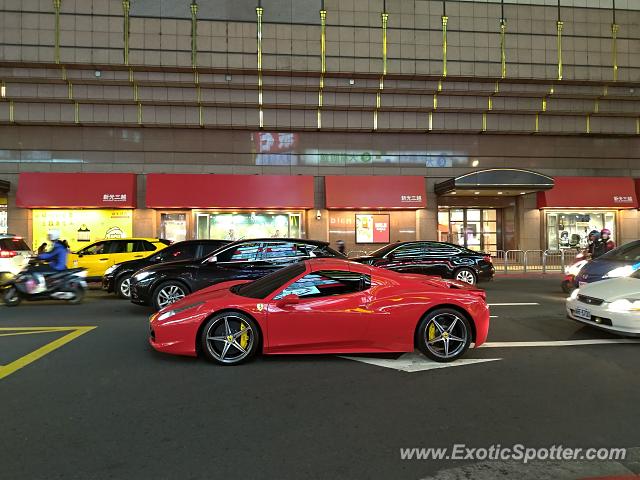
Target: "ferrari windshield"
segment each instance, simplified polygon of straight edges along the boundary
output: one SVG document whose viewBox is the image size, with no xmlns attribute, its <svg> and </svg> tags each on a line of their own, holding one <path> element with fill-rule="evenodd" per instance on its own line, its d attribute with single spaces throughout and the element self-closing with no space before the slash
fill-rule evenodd
<svg viewBox="0 0 640 480">
<path fill-rule="evenodd" d="M 305 270 L 304 262 L 300 262 L 281 269 L 252 282 L 235 286 L 231 288 L 232 293 L 245 297 L 260 299 L 264 298 L 289 281 L 302 274 Z"/>
</svg>

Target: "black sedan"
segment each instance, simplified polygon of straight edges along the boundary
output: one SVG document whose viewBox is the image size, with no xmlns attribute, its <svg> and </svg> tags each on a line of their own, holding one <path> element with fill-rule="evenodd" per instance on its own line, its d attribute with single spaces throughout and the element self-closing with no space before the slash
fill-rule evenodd
<svg viewBox="0 0 640 480">
<path fill-rule="evenodd" d="M 400 242 L 388 245 L 377 250 L 367 256 L 351 259 L 359 262 L 404 273 L 431 275 L 463 281 L 470 284 L 475 284 L 481 280 L 491 280 L 495 272 L 490 255 L 470 250 L 450 243 L 427 241 L 417 241 L 415 242 Z"/>
<path fill-rule="evenodd" d="M 155 254 L 142 259 L 137 259 L 116 264 L 106 270 L 102 280 L 102 288 L 110 293 L 114 292 L 121 298 L 130 298 L 130 281 L 133 274 L 137 271 L 143 268 L 161 263 L 202 258 L 230 242 L 225 240 L 204 240 L 192 240 L 179 242 L 175 243 Z"/>
<path fill-rule="evenodd" d="M 131 294 L 130 298 L 133 303 L 153 306 L 157 311 L 193 292 L 217 283 L 230 280 L 256 279 L 296 262 L 315 257 L 335 257 L 344 258 L 344 256 L 329 247 L 327 242 L 298 239 L 281 239 L 269 238 L 237 241 L 221 248 L 203 259 L 173 262 L 147 267 L 137 272 L 132 278 L 130 286 Z"/>
</svg>

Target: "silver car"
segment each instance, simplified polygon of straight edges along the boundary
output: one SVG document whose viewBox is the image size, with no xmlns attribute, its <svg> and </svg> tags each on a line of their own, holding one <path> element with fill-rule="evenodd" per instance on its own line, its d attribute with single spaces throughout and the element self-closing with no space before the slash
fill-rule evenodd
<svg viewBox="0 0 640 480">
<path fill-rule="evenodd" d="M 28 265 L 29 260 L 33 255 L 33 253 L 22 237 L 10 234 L 0 234 L 0 277 L 7 274 L 15 275 Z"/>
</svg>

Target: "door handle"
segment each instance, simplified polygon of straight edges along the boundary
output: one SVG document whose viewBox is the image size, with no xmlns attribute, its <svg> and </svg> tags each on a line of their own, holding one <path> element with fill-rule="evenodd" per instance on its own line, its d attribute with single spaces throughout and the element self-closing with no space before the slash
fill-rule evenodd
<svg viewBox="0 0 640 480">
<path fill-rule="evenodd" d="M 110 259 L 106 258 L 103 258 L 99 259 L 99 261 L 107 261 Z"/>
<path fill-rule="evenodd" d="M 135 255 L 134 258 L 143 258 L 143 255 Z"/>
</svg>

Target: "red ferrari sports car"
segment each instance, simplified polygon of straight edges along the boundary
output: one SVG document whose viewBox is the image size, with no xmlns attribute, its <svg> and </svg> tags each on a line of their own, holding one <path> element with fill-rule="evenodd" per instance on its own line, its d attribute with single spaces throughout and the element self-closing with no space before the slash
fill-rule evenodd
<svg viewBox="0 0 640 480">
<path fill-rule="evenodd" d="M 150 343 L 156 350 L 172 354 L 196 356 L 200 353 L 219 364 L 232 365 L 248 360 L 259 352 L 266 354 L 311 354 L 409 352 L 418 347 L 427 357 L 440 362 L 452 361 L 463 355 L 472 342 L 477 347 L 486 340 L 489 324 L 489 314 L 484 292 L 462 282 L 418 275 L 400 274 L 392 271 L 339 259 L 312 259 L 292 265 L 254 281 L 232 281 L 218 284 L 190 295 L 154 314 L 150 320 Z"/>
</svg>

